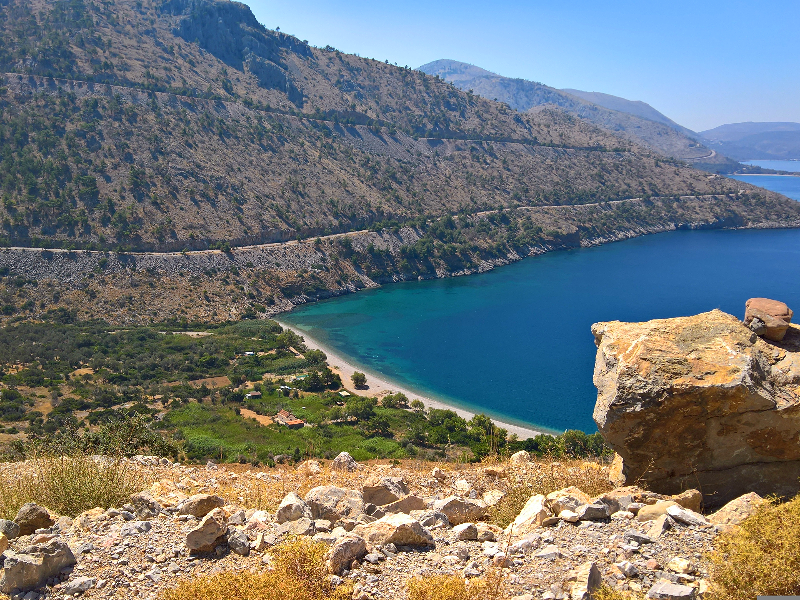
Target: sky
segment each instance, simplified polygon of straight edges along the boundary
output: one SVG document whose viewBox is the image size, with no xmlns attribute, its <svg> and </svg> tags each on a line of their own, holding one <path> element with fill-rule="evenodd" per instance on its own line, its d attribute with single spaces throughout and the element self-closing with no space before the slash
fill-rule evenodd
<svg viewBox="0 0 800 600">
<path fill-rule="evenodd" d="M 800 121 L 800 1 L 682 0 L 561 0 L 517 2 L 509 0 L 486 2 L 467 0 L 383 2 L 379 0 L 297 0 L 290 2 L 271 0 L 245 0 L 261 23 L 322 47 L 330 44 L 340 50 L 415 68 L 442 57 L 467 62 L 506 76 L 534 80 L 556 88 L 571 88 L 602 92 L 646 102 L 680 124 L 698 132 L 723 124 L 747 121 Z"/>
</svg>

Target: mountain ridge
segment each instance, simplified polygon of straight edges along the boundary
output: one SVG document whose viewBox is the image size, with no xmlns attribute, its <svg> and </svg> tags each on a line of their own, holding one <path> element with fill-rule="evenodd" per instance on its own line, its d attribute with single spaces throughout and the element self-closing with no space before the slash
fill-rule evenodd
<svg viewBox="0 0 800 600">
<path fill-rule="evenodd" d="M 698 133 L 706 140 L 706 144 L 740 160 L 759 159 L 770 159 L 783 160 L 800 158 L 800 123 L 786 122 L 744 122 L 724 125 Z"/>
</svg>

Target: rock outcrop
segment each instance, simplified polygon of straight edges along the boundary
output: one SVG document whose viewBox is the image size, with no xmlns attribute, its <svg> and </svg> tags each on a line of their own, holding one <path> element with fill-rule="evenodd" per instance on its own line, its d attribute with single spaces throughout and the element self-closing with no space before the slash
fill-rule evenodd
<svg viewBox="0 0 800 600">
<path fill-rule="evenodd" d="M 800 328 L 790 324 L 781 342 L 763 339 L 733 316 L 717 310 L 695 316 L 636 323 L 608 322 L 595 324 L 592 328 L 598 348 L 594 377 L 599 394 L 593 416 L 603 436 L 618 454 L 615 477 L 619 485 L 642 480 L 656 492 L 673 494 L 695 487 L 700 489 L 706 506 L 717 506 L 746 493 L 789 495 L 797 494 L 800 475 Z"/>
<path fill-rule="evenodd" d="M 765 298 L 751 298 L 746 303 L 746 307 L 744 323 L 758 335 L 773 341 L 782 341 L 791 321 L 793 312 L 785 303 Z"/>
</svg>

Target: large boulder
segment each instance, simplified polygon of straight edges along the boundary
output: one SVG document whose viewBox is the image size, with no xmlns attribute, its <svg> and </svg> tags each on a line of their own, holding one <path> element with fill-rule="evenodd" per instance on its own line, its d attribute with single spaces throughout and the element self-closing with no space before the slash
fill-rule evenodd
<svg viewBox="0 0 800 600">
<path fill-rule="evenodd" d="M 731 526 L 738 525 L 747 518 L 755 514 L 759 507 L 765 500 L 757 494 L 751 492 L 732 500 L 717 511 L 709 516 L 709 521 L 715 525 Z"/>
<path fill-rule="evenodd" d="M 220 508 L 215 508 L 204 517 L 196 528 L 192 530 L 187 534 L 186 541 L 186 547 L 193 553 L 209 552 L 225 540 L 225 536 L 228 531 L 227 519 L 224 511 Z"/>
<path fill-rule="evenodd" d="M 370 503 L 377 506 L 381 506 L 392 503 L 400 499 L 409 494 L 408 487 L 402 478 L 398 477 L 377 477 L 369 480 L 362 488 L 363 499 L 365 503 Z"/>
<path fill-rule="evenodd" d="M 312 513 L 310 508 L 305 501 L 298 496 L 295 492 L 290 492 L 282 501 L 276 513 L 276 521 L 280 524 L 305 518 L 312 519 Z"/>
<path fill-rule="evenodd" d="M 304 498 L 311 510 L 313 519 L 322 519 L 335 522 L 343 518 L 353 518 L 363 512 L 365 504 L 361 493 L 355 490 L 330 486 L 320 486 L 311 489 Z"/>
<path fill-rule="evenodd" d="M 751 298 L 746 303 L 744 324 L 758 335 L 773 341 L 782 341 L 787 331 L 794 312 L 783 302 L 764 298 Z"/>
<path fill-rule="evenodd" d="M 7 550 L 4 555 L 3 570 L 0 579 L 0 593 L 9 594 L 13 589 L 24 591 L 38 588 L 45 584 L 49 578 L 57 576 L 61 570 L 76 564 L 76 559 L 66 542 L 61 537 L 56 537 L 43 544 L 34 545 L 24 548 L 19 552 Z"/>
<path fill-rule="evenodd" d="M 606 322 L 591 327 L 598 347 L 594 378 L 599 394 L 593 416 L 602 435 L 618 454 L 618 479 L 627 484 L 642 480 L 650 489 L 663 494 L 677 494 L 692 486 L 703 490 L 704 506 L 718 506 L 751 490 L 764 495 L 795 495 L 800 488 L 800 327 L 790 326 L 780 346 L 760 338 L 733 316 L 716 310 L 695 316 L 636 323 Z"/>
<path fill-rule="evenodd" d="M 178 506 L 179 514 L 196 516 L 198 518 L 203 518 L 214 509 L 223 507 L 225 504 L 225 500 L 217 495 L 205 494 L 196 494 L 181 502 Z"/>
<path fill-rule="evenodd" d="M 516 538 L 523 537 L 540 527 L 545 520 L 552 516 L 552 512 L 547 508 L 545 496 L 538 494 L 530 497 L 520 514 L 515 519 L 506 529 L 504 533 L 507 535 L 512 535 Z"/>
<path fill-rule="evenodd" d="M 14 539 L 20 535 L 20 526 L 16 522 L 4 519 L 0 519 L 0 533 L 5 535 L 9 540 Z"/>
<path fill-rule="evenodd" d="M 151 519 L 155 517 L 161 512 L 162 508 L 159 502 L 156 501 L 150 493 L 146 491 L 142 491 L 131 496 L 130 501 L 131 505 L 133 505 L 136 516 L 140 519 Z"/>
<path fill-rule="evenodd" d="M 19 527 L 19 531 L 18 535 L 22 536 L 34 533 L 37 529 L 48 528 L 52 526 L 55 522 L 47 509 L 32 502 L 23 505 L 19 510 L 14 520 Z"/>
<path fill-rule="evenodd" d="M 457 525 L 462 523 L 478 521 L 485 516 L 487 509 L 486 504 L 481 500 L 463 499 L 456 496 L 450 496 L 433 503 L 432 509 L 445 514 L 451 525 Z"/>
<path fill-rule="evenodd" d="M 353 534 L 360 536 L 368 543 L 374 546 L 385 545 L 392 543 L 396 545 L 423 547 L 434 545 L 433 537 L 417 520 L 406 514 L 399 513 L 385 516 L 378 520 L 368 524 L 359 525 L 353 530 Z"/>
<path fill-rule="evenodd" d="M 348 452 L 342 452 L 335 457 L 331 464 L 331 469 L 335 471 L 353 472 L 359 469 L 359 465 Z"/>
<path fill-rule="evenodd" d="M 555 516 L 559 515 L 561 511 L 566 509 L 574 512 L 579 507 L 585 504 L 591 504 L 591 500 L 589 496 L 576 487 L 572 486 L 547 494 L 545 504 Z"/>
<path fill-rule="evenodd" d="M 350 568 L 351 563 L 355 560 L 360 560 L 363 556 L 367 554 L 367 548 L 365 540 L 360 536 L 351 534 L 347 534 L 339 538 L 335 541 L 326 555 L 328 570 L 335 575 L 339 575 L 344 570 Z"/>
</svg>

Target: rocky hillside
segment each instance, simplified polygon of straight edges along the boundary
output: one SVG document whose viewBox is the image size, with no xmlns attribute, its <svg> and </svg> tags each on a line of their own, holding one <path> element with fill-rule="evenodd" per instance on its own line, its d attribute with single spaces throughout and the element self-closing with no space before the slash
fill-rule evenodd
<svg viewBox="0 0 800 600">
<path fill-rule="evenodd" d="M 439 76 L 463 90 L 471 90 L 478 95 L 506 103 L 515 110 L 534 114 L 548 106 L 555 106 L 571 114 L 660 154 L 692 163 L 715 172 L 730 166 L 731 161 L 704 146 L 688 131 L 665 118 L 660 119 L 651 113 L 661 114 L 649 107 L 650 112 L 637 105 L 632 109 L 624 99 L 578 91 L 573 95 L 570 90 L 559 90 L 533 81 L 504 77 L 472 65 L 451 60 L 438 60 L 420 67 L 420 71 Z"/>
<path fill-rule="evenodd" d="M 434 76 L 326 48 L 320 49 L 260 25 L 246 6 L 224 0 L 115 0 L 98 4 L 80 0 L 10 0 L 0 4 L 0 113 L 2 242 L 7 245 L 179 250 L 269 242 L 355 230 L 377 223 L 402 223 L 422 215 L 430 218 L 509 207 L 575 204 L 653 195 L 736 193 L 744 184 L 715 179 L 650 152 L 553 106 L 527 115 L 459 89 Z"/>
</svg>

